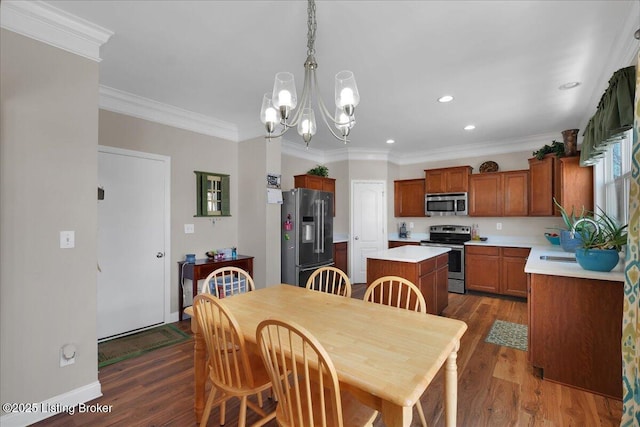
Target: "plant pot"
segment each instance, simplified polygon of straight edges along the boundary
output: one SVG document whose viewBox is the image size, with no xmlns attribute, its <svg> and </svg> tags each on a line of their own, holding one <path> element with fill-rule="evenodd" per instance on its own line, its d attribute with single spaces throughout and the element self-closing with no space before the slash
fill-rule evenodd
<svg viewBox="0 0 640 427">
<path fill-rule="evenodd" d="M 562 249 L 566 252 L 576 252 L 576 248 L 581 247 L 582 239 L 579 233 L 574 233 L 574 237 L 572 239 L 570 231 L 564 230 L 560 230 L 560 245 Z"/>
<path fill-rule="evenodd" d="M 578 263 L 583 269 L 592 271 L 609 272 L 619 263 L 619 253 L 614 249 L 592 249 L 578 248 L 576 251 L 576 259 Z"/>
<path fill-rule="evenodd" d="M 568 130 L 562 131 L 563 140 L 564 144 L 565 156 L 569 157 L 577 155 L 577 139 L 578 129 L 570 129 Z"/>
</svg>

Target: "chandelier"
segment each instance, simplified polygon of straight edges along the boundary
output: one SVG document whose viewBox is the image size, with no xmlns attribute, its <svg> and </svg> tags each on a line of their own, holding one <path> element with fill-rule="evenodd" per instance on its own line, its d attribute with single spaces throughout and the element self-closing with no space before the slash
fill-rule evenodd
<svg viewBox="0 0 640 427">
<path fill-rule="evenodd" d="M 334 137 L 346 144 L 348 135 L 355 122 L 355 108 L 359 102 L 359 95 L 354 76 L 351 71 L 341 71 L 335 75 L 335 102 L 336 106 L 334 116 L 329 112 L 321 96 L 317 79 L 316 72 L 318 65 L 315 58 L 316 11 L 315 0 L 308 0 L 308 7 L 307 58 L 304 64 L 304 84 L 299 108 L 294 112 L 298 103 L 293 73 L 281 72 L 276 74 L 272 93 L 264 94 L 260 116 L 261 121 L 265 126 L 267 133 L 266 138 L 270 139 L 282 136 L 291 128 L 296 127 L 298 132 L 303 138 L 308 148 L 310 140 L 317 131 L 315 113 L 311 106 L 313 97 L 315 96 L 320 114 L 325 124 Z"/>
</svg>

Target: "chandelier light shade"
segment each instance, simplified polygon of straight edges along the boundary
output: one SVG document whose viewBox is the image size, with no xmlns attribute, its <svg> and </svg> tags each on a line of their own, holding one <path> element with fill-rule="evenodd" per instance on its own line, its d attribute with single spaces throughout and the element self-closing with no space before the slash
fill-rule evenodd
<svg viewBox="0 0 640 427">
<path fill-rule="evenodd" d="M 312 104 L 312 99 L 316 98 L 317 108 L 323 121 L 333 136 L 345 143 L 349 142 L 347 138 L 355 123 L 355 107 L 359 104 L 360 98 L 354 75 L 351 71 L 341 71 L 335 75 L 335 116 L 330 113 L 321 96 L 317 80 L 316 71 L 318 66 L 315 57 L 316 8 L 314 0 L 308 0 L 307 58 L 304 64 L 305 74 L 300 106 L 296 111 L 298 100 L 295 85 L 294 74 L 287 72 L 280 72 L 276 74 L 272 94 L 264 94 L 260 116 L 260 120 L 265 126 L 267 139 L 283 136 L 290 128 L 296 127 L 308 147 L 311 139 L 317 130 L 315 114 Z"/>
</svg>

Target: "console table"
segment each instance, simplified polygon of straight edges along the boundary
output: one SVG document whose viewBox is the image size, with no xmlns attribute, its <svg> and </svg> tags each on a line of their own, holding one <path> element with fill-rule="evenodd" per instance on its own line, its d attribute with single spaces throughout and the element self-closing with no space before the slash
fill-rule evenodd
<svg viewBox="0 0 640 427">
<path fill-rule="evenodd" d="M 248 272 L 251 277 L 253 277 L 253 256 L 238 255 L 236 258 L 230 258 L 222 260 L 215 260 L 210 258 L 202 259 L 197 259 L 195 263 L 186 263 L 186 261 L 178 261 L 178 269 L 179 309 L 179 321 L 183 320 L 184 299 L 183 294 L 183 283 L 184 279 L 188 279 L 192 280 L 192 296 L 198 295 L 198 281 L 206 278 L 212 272 L 217 269 L 224 267 L 238 267 Z"/>
</svg>

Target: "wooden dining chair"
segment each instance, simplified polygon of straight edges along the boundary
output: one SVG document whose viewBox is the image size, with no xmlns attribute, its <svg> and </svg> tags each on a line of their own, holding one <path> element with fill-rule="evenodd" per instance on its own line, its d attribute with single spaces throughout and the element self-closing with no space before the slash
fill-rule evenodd
<svg viewBox="0 0 640 427">
<path fill-rule="evenodd" d="M 415 311 L 417 312 L 426 313 L 426 302 L 419 288 L 410 281 L 398 276 L 384 276 L 373 281 L 366 290 L 363 299 L 367 301 L 396 307 Z M 415 405 L 423 427 L 427 427 L 426 420 L 421 403 L 418 399 Z"/>
<path fill-rule="evenodd" d="M 348 392 L 341 391 L 336 371 L 330 357 L 324 348 L 310 332 L 296 323 L 275 319 L 266 319 L 257 326 L 257 342 L 265 365 L 268 369 L 278 403 L 276 409 L 276 419 L 280 427 L 316 427 L 371 426 L 377 415 L 377 411 L 362 404 Z"/>
<path fill-rule="evenodd" d="M 246 292 L 255 290 L 255 284 L 249 273 L 242 269 L 237 267 L 228 266 L 216 269 L 205 278 L 200 291 L 201 294 L 212 294 L 219 298 L 222 298 Z"/>
<path fill-rule="evenodd" d="M 201 421 L 201 427 L 205 427 L 213 407 L 220 404 L 220 424 L 224 425 L 226 414 L 226 401 L 233 397 L 240 398 L 240 408 L 238 426 L 242 427 L 246 425 L 247 406 L 263 418 L 252 426 L 260 426 L 275 418 L 275 411 L 269 414 L 265 413 L 259 406 L 248 400 L 248 396 L 256 394 L 260 396 L 263 391 L 271 387 L 269 375 L 260 357 L 253 353 L 247 351 L 244 339 L 237 322 L 231 313 L 224 305 L 223 301 L 209 294 L 198 294 L 194 300 L 194 314 L 198 323 L 198 327 L 205 340 L 208 359 L 208 377 L 213 384 L 205 406 Z M 216 399 L 217 394 L 221 395 Z"/>
<path fill-rule="evenodd" d="M 341 270 L 335 267 L 328 266 L 326 267 L 322 267 L 314 271 L 308 279 L 306 283 L 306 288 L 313 290 L 330 293 L 342 296 L 349 297 L 351 296 L 351 285 L 348 276 Z"/>
<path fill-rule="evenodd" d="M 416 311 L 426 313 L 426 302 L 421 292 L 418 287 L 408 280 L 397 276 L 384 276 L 373 281 L 366 289 L 363 299 L 367 301 Z"/>
</svg>

